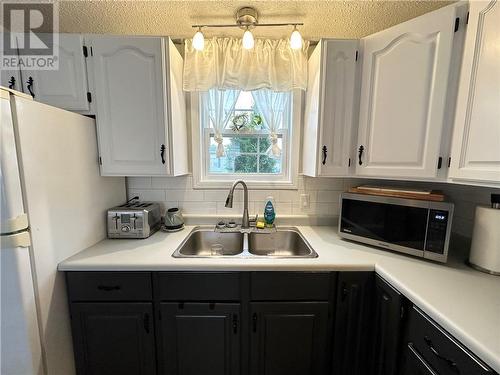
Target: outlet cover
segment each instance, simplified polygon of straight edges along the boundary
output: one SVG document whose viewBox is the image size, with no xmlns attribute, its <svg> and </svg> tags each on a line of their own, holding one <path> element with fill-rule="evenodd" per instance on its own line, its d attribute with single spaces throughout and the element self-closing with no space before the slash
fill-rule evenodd
<svg viewBox="0 0 500 375">
<path fill-rule="evenodd" d="M 301 194 L 300 197 L 300 204 L 302 209 L 306 209 L 310 208 L 310 195 L 308 194 Z"/>
</svg>

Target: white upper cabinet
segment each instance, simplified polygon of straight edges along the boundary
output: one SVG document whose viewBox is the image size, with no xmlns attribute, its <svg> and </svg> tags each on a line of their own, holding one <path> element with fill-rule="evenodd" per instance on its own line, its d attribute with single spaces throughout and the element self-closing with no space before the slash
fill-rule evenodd
<svg viewBox="0 0 500 375">
<path fill-rule="evenodd" d="M 348 176 L 353 155 L 353 143 L 352 143 L 354 128 L 357 98 L 356 81 L 358 40 L 321 40 L 311 55 L 308 65 L 308 85 L 306 95 L 303 152 L 303 174 L 310 176 Z"/>
<path fill-rule="evenodd" d="M 168 38 L 149 37 L 91 36 L 87 38 L 92 51 L 88 62 L 93 85 L 92 94 L 95 99 L 101 169 L 101 175 L 141 176 L 178 175 L 187 173 L 187 159 L 185 109 L 184 95 L 182 91 L 182 59 L 174 45 Z M 174 157 L 178 164 L 172 163 Z"/>
<path fill-rule="evenodd" d="M 22 70 L 23 82 L 23 91 L 33 96 L 35 100 L 47 104 L 68 110 L 84 112 L 89 110 L 89 98 L 87 96 L 88 88 L 86 64 L 83 47 L 83 37 L 78 34 L 59 34 L 59 43 L 54 45 L 54 49 L 58 49 L 59 66 L 57 70 Z"/>
<path fill-rule="evenodd" d="M 473 1 L 470 5 L 470 13 L 461 73 L 453 138 L 451 166 L 448 177 L 455 179 L 471 180 L 500 183 L 500 1 L 492 1 Z"/>
<path fill-rule="evenodd" d="M 358 145 L 356 160 L 356 174 L 365 176 L 431 178 L 436 177 L 441 148 L 443 131 L 445 127 L 448 95 L 453 93 L 448 89 L 453 52 L 456 20 L 458 16 L 458 6 L 452 5 L 424 15 L 362 39 L 363 60 Z"/>
</svg>

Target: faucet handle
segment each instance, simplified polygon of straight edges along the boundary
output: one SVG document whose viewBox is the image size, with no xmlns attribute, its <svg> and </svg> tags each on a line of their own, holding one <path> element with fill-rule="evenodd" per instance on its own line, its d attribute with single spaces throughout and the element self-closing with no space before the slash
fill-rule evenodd
<svg viewBox="0 0 500 375">
<path fill-rule="evenodd" d="M 249 222 L 250 226 L 254 226 L 255 227 L 258 220 L 258 214 L 256 214 L 255 217 L 251 218 L 249 218 Z"/>
</svg>

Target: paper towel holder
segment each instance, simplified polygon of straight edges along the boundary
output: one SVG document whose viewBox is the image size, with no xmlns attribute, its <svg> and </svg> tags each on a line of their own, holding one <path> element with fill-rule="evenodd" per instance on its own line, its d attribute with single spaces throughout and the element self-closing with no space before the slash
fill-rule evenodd
<svg viewBox="0 0 500 375">
<path fill-rule="evenodd" d="M 470 253 L 468 263 L 472 267 L 482 272 L 500 276 L 500 235 L 498 232 L 498 222 L 500 222 L 500 194 L 491 194 L 491 207 L 477 205 Z"/>
</svg>

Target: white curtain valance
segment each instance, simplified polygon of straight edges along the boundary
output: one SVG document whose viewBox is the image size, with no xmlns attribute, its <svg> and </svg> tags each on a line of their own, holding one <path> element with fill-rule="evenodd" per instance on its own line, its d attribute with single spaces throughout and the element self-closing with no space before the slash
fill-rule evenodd
<svg viewBox="0 0 500 375">
<path fill-rule="evenodd" d="M 254 48 L 249 50 L 243 48 L 241 39 L 231 38 L 214 38 L 205 40 L 205 46 L 203 51 L 198 51 L 192 47 L 192 40 L 185 40 L 185 51 L 183 89 L 187 91 L 207 91 L 213 88 L 222 89 L 232 89 L 248 91 L 263 88 L 281 92 L 296 89 L 306 90 L 307 84 L 307 51 L 310 43 L 304 41 L 302 48 L 297 50 L 292 49 L 287 39 L 276 40 L 264 39 L 256 39 Z"/>
</svg>

